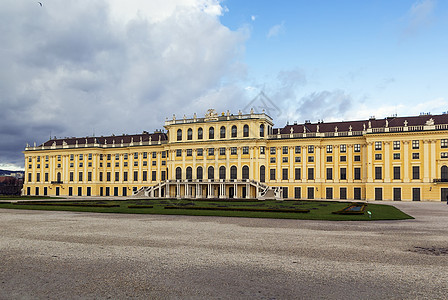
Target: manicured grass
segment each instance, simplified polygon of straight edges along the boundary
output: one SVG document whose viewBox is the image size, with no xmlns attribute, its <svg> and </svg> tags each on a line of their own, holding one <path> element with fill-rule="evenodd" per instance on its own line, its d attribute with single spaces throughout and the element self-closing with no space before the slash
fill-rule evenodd
<svg viewBox="0 0 448 300">
<path fill-rule="evenodd" d="M 107 213 L 157 214 L 168 215 L 224 216 L 233 217 L 245 217 L 264 218 L 295 219 L 347 221 L 400 220 L 413 218 L 392 206 L 379 204 L 367 204 L 366 210 L 372 213 L 370 219 L 367 213 L 360 215 L 337 215 L 331 213 L 347 206 L 350 202 L 314 201 L 299 200 L 289 201 L 242 201 L 234 200 L 230 201 L 222 200 L 202 200 L 198 201 L 190 200 L 164 199 L 131 199 L 122 201 L 110 200 L 80 201 L 48 201 L 12 203 L 1 203 L 2 199 L 0 197 L 0 208 L 45 210 L 62 211 L 73 211 Z M 165 209 L 174 205 L 177 209 Z M 302 212 L 309 209 L 309 212 Z"/>
</svg>

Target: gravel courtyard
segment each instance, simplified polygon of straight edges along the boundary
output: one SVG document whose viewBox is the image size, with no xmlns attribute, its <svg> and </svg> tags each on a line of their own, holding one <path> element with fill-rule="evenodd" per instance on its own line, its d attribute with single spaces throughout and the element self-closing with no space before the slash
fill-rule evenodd
<svg viewBox="0 0 448 300">
<path fill-rule="evenodd" d="M 129 215 L 13 210 L 0 210 L 0 299 L 211 299 L 445 299 L 448 294 L 448 205 L 444 203 L 400 203 L 390 203 L 414 216 L 416 220 L 367 222 L 341 222 L 153 215 Z"/>
</svg>

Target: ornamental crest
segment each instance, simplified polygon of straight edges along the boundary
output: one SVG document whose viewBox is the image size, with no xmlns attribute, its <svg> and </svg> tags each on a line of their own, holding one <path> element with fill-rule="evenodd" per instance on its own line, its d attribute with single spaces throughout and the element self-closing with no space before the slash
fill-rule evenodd
<svg viewBox="0 0 448 300">
<path fill-rule="evenodd" d="M 208 120 L 216 120 L 218 119 L 218 115 L 215 109 L 208 109 L 206 114 L 205 115 L 205 119 Z"/>
</svg>

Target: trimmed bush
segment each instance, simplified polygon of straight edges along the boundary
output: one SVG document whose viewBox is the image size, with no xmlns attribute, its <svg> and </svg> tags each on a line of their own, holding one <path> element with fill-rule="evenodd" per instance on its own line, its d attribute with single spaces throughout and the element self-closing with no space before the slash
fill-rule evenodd
<svg viewBox="0 0 448 300">
<path fill-rule="evenodd" d="M 151 205 L 129 205 L 128 208 L 135 208 L 139 209 L 144 208 L 153 208 L 153 206 Z"/>
<path fill-rule="evenodd" d="M 311 210 L 305 209 L 280 209 L 258 208 L 248 208 L 240 207 L 242 208 L 222 207 L 193 207 L 171 206 L 165 206 L 164 209 L 179 209 L 200 210 L 206 210 L 227 211 L 235 211 L 256 212 L 275 212 L 296 213 L 309 213 L 310 211 Z"/>
</svg>

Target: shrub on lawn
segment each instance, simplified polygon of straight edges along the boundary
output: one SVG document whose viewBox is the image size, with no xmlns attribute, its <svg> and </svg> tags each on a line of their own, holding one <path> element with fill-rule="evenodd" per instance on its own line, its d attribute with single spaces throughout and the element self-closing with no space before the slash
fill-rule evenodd
<svg viewBox="0 0 448 300">
<path fill-rule="evenodd" d="M 228 207 L 192 207 L 172 206 L 166 206 L 163 208 L 168 209 L 176 209 L 209 210 L 230 211 L 235 211 L 256 212 L 275 212 L 296 213 L 307 213 L 311 210 L 305 209 L 281 209 L 259 208 L 248 208 L 240 207 L 242 208 Z"/>
</svg>

